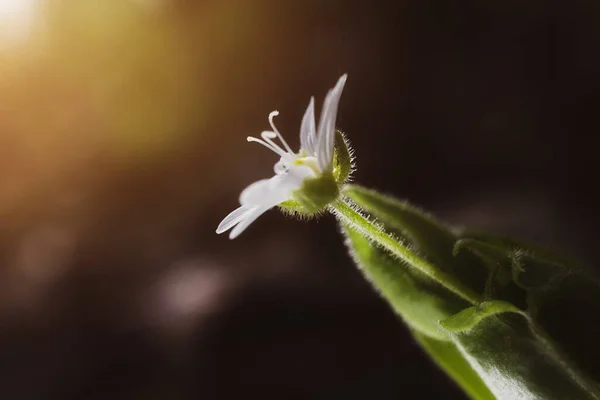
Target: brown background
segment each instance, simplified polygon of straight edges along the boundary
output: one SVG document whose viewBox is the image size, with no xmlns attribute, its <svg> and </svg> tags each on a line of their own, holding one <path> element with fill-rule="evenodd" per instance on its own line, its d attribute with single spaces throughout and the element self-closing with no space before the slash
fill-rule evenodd
<svg viewBox="0 0 600 400">
<path fill-rule="evenodd" d="M 271 1 L 113 0 L 104 2 L 58 0 L 39 2 L 27 30 L 10 25 L 0 9 L 0 364 L 0 399 L 321 399 L 464 398 L 431 363 L 350 262 L 332 217 L 306 222 L 291 220 L 272 210 L 234 242 L 213 233 L 219 221 L 236 206 L 238 193 L 250 182 L 270 175 L 274 155 L 244 139 L 267 128 L 267 113 L 279 109 L 278 128 L 296 146 L 300 119 L 311 95 L 319 102 L 342 73 L 349 73 L 338 120 L 357 152 L 356 181 L 418 204 L 451 223 L 488 228 L 565 250 L 593 265 L 598 234 L 597 113 L 600 94 L 600 5 L 592 0 L 549 1 Z"/>
</svg>

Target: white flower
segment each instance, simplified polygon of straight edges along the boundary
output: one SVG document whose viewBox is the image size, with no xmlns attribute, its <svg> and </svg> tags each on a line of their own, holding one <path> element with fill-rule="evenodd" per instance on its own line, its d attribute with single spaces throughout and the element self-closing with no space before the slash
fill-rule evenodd
<svg viewBox="0 0 600 400">
<path fill-rule="evenodd" d="M 261 133 L 262 140 L 254 137 L 247 137 L 248 142 L 258 142 L 281 157 L 274 167 L 275 174 L 272 178 L 260 180 L 253 183 L 243 190 L 239 199 L 241 206 L 227 215 L 219 225 L 215 233 L 219 234 L 233 228 L 229 236 L 231 240 L 240 235 L 248 226 L 267 210 L 288 200 L 292 200 L 294 191 L 300 189 L 306 179 L 317 178 L 325 172 L 331 172 L 333 168 L 335 133 L 335 125 L 338 106 L 347 76 L 345 73 L 338 81 L 335 87 L 329 91 L 325 99 L 319 122 L 318 129 L 315 122 L 314 103 L 314 96 L 310 101 L 302 120 L 300 131 L 300 137 L 301 147 L 298 153 L 293 152 L 273 123 L 273 118 L 279 114 L 274 110 L 269 116 L 269 121 L 273 131 L 265 131 Z M 271 139 L 279 138 L 282 148 Z"/>
</svg>

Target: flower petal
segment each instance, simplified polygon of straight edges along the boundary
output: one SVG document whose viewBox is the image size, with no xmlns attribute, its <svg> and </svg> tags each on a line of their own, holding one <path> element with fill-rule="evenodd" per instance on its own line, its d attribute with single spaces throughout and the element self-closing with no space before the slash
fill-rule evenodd
<svg viewBox="0 0 600 400">
<path fill-rule="evenodd" d="M 329 91 L 325 99 L 319 122 L 318 132 L 317 155 L 318 166 L 323 171 L 330 169 L 332 167 L 333 159 L 335 136 L 335 126 L 337 115 L 337 111 L 341 95 L 347 78 L 347 74 L 343 74 L 339 79 L 335 87 Z"/>
<path fill-rule="evenodd" d="M 220 234 L 228 230 L 237 224 L 244 219 L 251 213 L 252 209 L 245 206 L 240 206 L 225 217 L 216 229 L 216 233 Z"/>
<path fill-rule="evenodd" d="M 241 205 L 250 206 L 255 206 L 263 203 L 265 198 L 269 196 L 269 183 L 270 179 L 262 179 L 251 184 L 244 189 L 241 193 L 239 197 L 239 201 Z"/>
<path fill-rule="evenodd" d="M 316 128 L 314 108 L 314 97 L 311 97 L 309 104 L 306 110 L 301 123 L 300 136 L 301 148 L 308 156 L 316 157 L 315 147 L 316 145 Z"/>
<path fill-rule="evenodd" d="M 290 199 L 293 191 L 299 189 L 302 185 L 305 179 L 310 178 L 314 178 L 316 175 L 312 168 L 305 165 L 295 165 L 289 169 L 287 173 L 275 177 L 271 179 L 271 191 L 281 193 L 279 198 L 283 198 L 277 204 Z M 279 178 L 276 181 L 275 178 Z"/>
<path fill-rule="evenodd" d="M 240 235 L 246 228 L 260 216 L 270 208 L 265 206 L 257 206 L 259 207 L 252 208 L 251 211 L 244 220 L 241 221 L 230 233 L 229 238 L 234 239 Z"/>
</svg>

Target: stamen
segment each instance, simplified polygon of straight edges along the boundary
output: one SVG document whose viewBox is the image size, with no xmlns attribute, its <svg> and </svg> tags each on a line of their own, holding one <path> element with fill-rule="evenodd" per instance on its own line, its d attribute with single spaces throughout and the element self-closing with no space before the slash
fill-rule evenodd
<svg viewBox="0 0 600 400">
<path fill-rule="evenodd" d="M 260 144 L 279 155 L 283 157 L 287 155 L 282 149 L 277 146 L 271 143 L 273 142 L 267 143 L 267 142 L 254 137 L 248 136 L 247 139 L 248 142 L 255 142 Z"/>
<path fill-rule="evenodd" d="M 266 142 L 272 146 L 282 152 L 277 154 L 283 155 L 281 156 L 283 157 L 287 157 L 289 159 L 293 158 L 294 154 L 292 152 L 291 154 L 287 152 L 283 149 L 277 144 L 274 141 L 270 140 L 277 137 L 277 135 L 275 132 L 269 131 L 262 131 L 261 136 L 265 142 Z"/>
<path fill-rule="evenodd" d="M 274 117 L 278 115 L 280 113 L 276 110 L 269 114 L 269 120 L 270 124 L 273 129 L 273 130 L 279 138 L 288 152 L 292 154 L 296 154 L 294 152 L 287 143 L 276 127 L 273 121 Z"/>
</svg>

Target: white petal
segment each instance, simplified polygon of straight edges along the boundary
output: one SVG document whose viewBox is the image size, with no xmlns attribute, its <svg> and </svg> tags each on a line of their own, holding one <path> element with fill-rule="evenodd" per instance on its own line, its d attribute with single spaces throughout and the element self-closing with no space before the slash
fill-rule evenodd
<svg viewBox="0 0 600 400">
<path fill-rule="evenodd" d="M 311 156 L 316 157 L 315 149 L 316 143 L 316 129 L 314 109 L 314 97 L 311 97 L 309 104 L 306 110 L 302 120 L 300 132 L 300 136 L 301 148 L 307 155 Z"/>
<path fill-rule="evenodd" d="M 216 234 L 220 234 L 228 230 L 248 216 L 252 209 L 245 206 L 241 206 L 226 216 L 219 225 L 216 230 Z"/>
<path fill-rule="evenodd" d="M 263 179 L 253 183 L 244 189 L 240 195 L 239 201 L 242 206 L 251 207 L 266 205 L 271 207 L 276 205 L 291 198 L 291 191 L 298 189 L 306 178 L 315 176 L 314 172 L 310 167 L 303 165 L 296 165 L 289 169 L 288 172 L 277 175 L 269 179 Z"/>
<path fill-rule="evenodd" d="M 245 214 L 244 218 L 231 232 L 229 238 L 233 239 L 240 235 L 245 229 L 261 215 L 268 210 L 277 205 L 292 198 L 293 191 L 299 189 L 302 185 L 305 178 L 315 177 L 314 171 L 309 167 L 302 165 L 292 167 L 287 174 L 277 175 L 266 181 L 267 190 L 264 190 L 265 182 L 259 181 L 255 183 L 256 187 L 260 187 L 261 192 L 262 203 L 252 208 L 250 213 Z"/>
<path fill-rule="evenodd" d="M 271 207 L 266 207 L 257 207 L 252 209 L 250 214 L 233 229 L 230 233 L 229 238 L 234 239 L 240 235 L 245 229 L 261 215 Z"/>
<path fill-rule="evenodd" d="M 310 178 L 314 178 L 316 175 L 312 168 L 305 165 L 296 165 L 289 169 L 288 173 L 281 176 L 281 179 L 278 185 L 281 190 L 285 189 L 289 192 L 291 197 L 291 191 L 299 189 L 302 185 L 305 179 Z"/>
<path fill-rule="evenodd" d="M 314 177 L 315 173 L 310 167 L 303 165 L 296 165 L 289 169 L 287 173 L 275 176 L 269 179 L 265 179 L 255 182 L 242 191 L 240 198 L 241 206 L 229 214 L 219 225 L 217 229 L 217 233 L 221 233 L 233 227 L 234 227 L 230 234 L 230 239 L 233 239 L 240 235 L 244 230 L 262 214 L 271 208 L 283 202 L 292 198 L 293 191 L 299 189 L 302 185 L 305 179 Z"/>
<path fill-rule="evenodd" d="M 244 189 L 241 193 L 239 197 L 239 201 L 241 205 L 254 206 L 263 203 L 265 197 L 268 197 L 269 191 L 269 179 L 262 179 L 251 184 Z"/>
<path fill-rule="evenodd" d="M 337 111 L 341 95 L 347 78 L 347 74 L 343 74 L 339 79 L 335 87 L 329 91 L 325 99 L 319 122 L 318 132 L 317 155 L 318 166 L 322 170 L 326 170 L 331 168 L 333 160 L 334 145 L 335 139 L 335 126 L 337 115 Z"/>
</svg>

